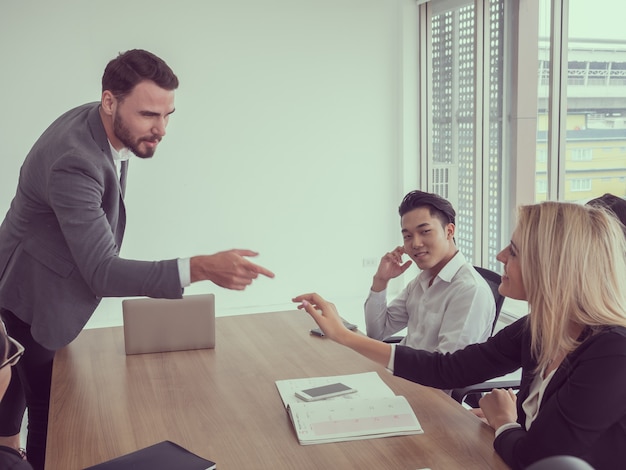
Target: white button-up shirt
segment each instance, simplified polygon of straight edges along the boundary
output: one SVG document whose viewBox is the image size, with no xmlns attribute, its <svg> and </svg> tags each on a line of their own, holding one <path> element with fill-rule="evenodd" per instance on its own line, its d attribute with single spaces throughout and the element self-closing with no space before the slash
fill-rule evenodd
<svg viewBox="0 0 626 470">
<path fill-rule="evenodd" d="M 401 293 L 387 306 L 386 290 L 379 292 L 371 291 L 365 303 L 365 316 L 367 333 L 370 337 L 381 340 L 407 328 L 407 334 L 400 344 L 429 351 L 452 352 L 471 344 L 483 342 L 490 336 L 495 315 L 495 303 L 492 291 L 486 282 L 461 253 L 458 253 L 447 263 L 429 285 L 431 277 L 429 271 L 423 271 L 403 289 Z"/>
</svg>

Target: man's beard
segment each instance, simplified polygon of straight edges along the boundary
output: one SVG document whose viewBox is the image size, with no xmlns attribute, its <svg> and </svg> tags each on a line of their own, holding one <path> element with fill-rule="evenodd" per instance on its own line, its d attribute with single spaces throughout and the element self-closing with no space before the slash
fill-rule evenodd
<svg viewBox="0 0 626 470">
<path fill-rule="evenodd" d="M 128 128 L 119 114 L 117 114 L 113 120 L 113 130 L 115 135 L 122 143 L 126 147 L 135 155 L 141 158 L 150 158 L 153 156 L 156 149 L 155 147 L 147 147 L 145 151 L 139 150 L 139 146 L 142 141 L 147 141 L 151 142 L 160 141 L 159 136 L 144 137 L 134 140 Z"/>
</svg>

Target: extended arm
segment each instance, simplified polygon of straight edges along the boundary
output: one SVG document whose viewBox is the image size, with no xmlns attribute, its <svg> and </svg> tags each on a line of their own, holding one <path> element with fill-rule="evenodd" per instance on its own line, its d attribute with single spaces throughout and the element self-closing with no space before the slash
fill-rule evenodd
<svg viewBox="0 0 626 470">
<path fill-rule="evenodd" d="M 526 319 L 524 318 L 504 329 L 486 343 L 473 345 L 453 354 L 433 353 L 404 346 L 397 346 L 395 351 L 394 374 L 417 383 L 443 389 L 460 387 L 483 381 L 518 369 L 521 365 L 520 344 L 526 325 Z M 334 341 L 350 348 L 387 368 L 391 355 L 391 345 L 373 339 L 348 330 L 344 325 L 334 305 L 315 293 L 309 293 L 292 298 L 293 302 L 300 302 L 299 309 L 305 309 L 328 337 Z"/>
<path fill-rule="evenodd" d="M 48 230 L 47 236 L 62 235 L 62 239 L 50 242 L 49 250 L 74 262 L 88 286 L 97 296 L 129 296 L 140 295 L 176 298 L 182 296 L 182 291 L 175 260 L 159 261 L 142 261 L 119 258 L 119 247 L 112 229 L 118 222 L 119 192 L 114 171 L 109 173 L 98 168 L 87 159 L 69 155 L 57 160 L 50 174 L 46 197 L 55 215 L 49 223 L 58 224 L 59 232 Z M 232 250 L 211 255 L 199 256 L 190 259 L 191 281 L 209 280 L 223 287 L 242 290 L 260 274 L 273 278 L 273 273 L 244 258 L 257 253 L 247 250 Z"/>
<path fill-rule="evenodd" d="M 272 279 L 275 275 L 265 268 L 249 261 L 244 257 L 257 256 L 256 252 L 248 250 L 240 250 L 236 249 L 209 255 L 195 256 L 191 258 L 190 262 L 191 270 L 191 283 L 203 280 L 209 280 L 222 287 L 237 290 L 242 290 L 249 285 L 261 274 Z"/>
<path fill-rule="evenodd" d="M 313 318 L 327 336 L 334 341 L 345 346 L 350 348 L 377 363 L 386 367 L 389 362 L 391 351 L 391 345 L 382 342 L 357 333 L 349 330 L 345 327 L 334 305 L 327 301 L 317 294 L 312 293 L 298 296 L 293 299 L 293 301 L 302 303 L 297 307 L 304 310 Z"/>
</svg>

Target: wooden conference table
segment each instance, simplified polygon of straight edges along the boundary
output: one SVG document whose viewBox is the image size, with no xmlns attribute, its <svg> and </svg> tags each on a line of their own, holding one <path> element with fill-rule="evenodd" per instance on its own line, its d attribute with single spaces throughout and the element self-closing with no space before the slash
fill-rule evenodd
<svg viewBox="0 0 626 470">
<path fill-rule="evenodd" d="M 215 461 L 221 470 L 268 469 L 420 469 L 508 469 L 492 448 L 493 430 L 440 391 L 428 388 L 394 377 L 383 368 L 330 340 L 309 335 L 314 321 L 301 310 L 216 318 L 217 344 L 216 349 L 125 356 L 122 327 L 84 330 L 74 342 L 57 353 L 54 363 L 46 462 L 46 470 L 75 470 L 99 463 L 164 440 L 170 440 L 205 458 Z M 319 376 L 341 375 L 375 370 L 395 393 L 407 397 L 424 430 L 425 434 L 303 446 L 299 444 L 275 385 L 275 380 Z"/>
</svg>

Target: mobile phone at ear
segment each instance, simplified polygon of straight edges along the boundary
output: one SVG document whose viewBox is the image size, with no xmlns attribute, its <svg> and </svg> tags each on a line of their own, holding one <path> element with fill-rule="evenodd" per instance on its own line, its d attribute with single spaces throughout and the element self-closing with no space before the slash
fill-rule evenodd
<svg viewBox="0 0 626 470">
<path fill-rule="evenodd" d="M 299 398 L 308 402 L 311 401 L 316 401 L 356 392 L 356 390 L 342 383 L 334 383 L 326 385 L 297 391 L 294 394 Z"/>
</svg>

